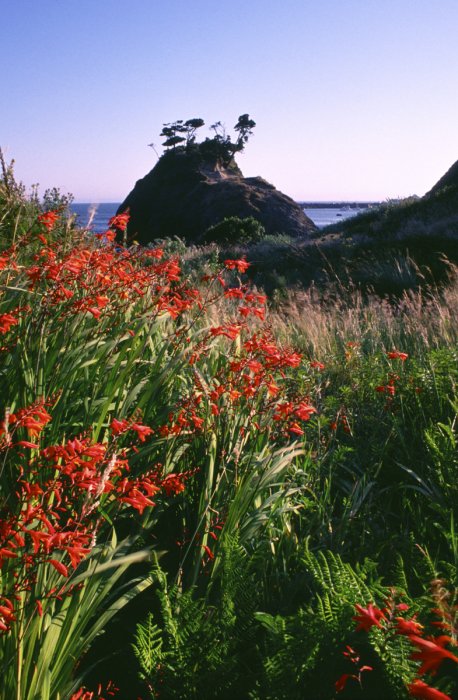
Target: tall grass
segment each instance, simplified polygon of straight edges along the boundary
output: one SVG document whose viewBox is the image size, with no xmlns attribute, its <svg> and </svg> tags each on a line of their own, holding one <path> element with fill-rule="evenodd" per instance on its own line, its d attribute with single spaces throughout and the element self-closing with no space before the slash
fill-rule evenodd
<svg viewBox="0 0 458 700">
<path fill-rule="evenodd" d="M 337 285 L 331 296 L 313 288 L 306 291 L 290 291 L 271 320 L 280 334 L 294 340 L 295 345 L 317 357 L 332 353 L 351 340 L 363 344 L 368 352 L 375 352 L 381 348 L 403 347 L 405 351 L 420 355 L 431 349 L 456 345 L 458 331 L 455 311 L 458 301 L 458 268 L 449 262 L 449 283 L 441 289 L 426 288 L 404 292 L 400 299 L 395 301 L 373 295 L 369 297 L 358 289 Z"/>
</svg>

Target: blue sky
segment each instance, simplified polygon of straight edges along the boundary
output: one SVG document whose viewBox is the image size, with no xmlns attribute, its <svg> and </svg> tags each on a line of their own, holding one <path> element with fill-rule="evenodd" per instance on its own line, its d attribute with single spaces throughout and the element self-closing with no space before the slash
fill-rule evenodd
<svg viewBox="0 0 458 700">
<path fill-rule="evenodd" d="M 260 175 L 297 200 L 357 199 L 370 200 L 425 193 L 458 157 L 458 41 L 458 1 L 446 0 L 167 0 L 1 0 L 3 70 L 0 112 L 0 143 L 8 159 L 15 158 L 17 175 L 27 186 L 40 182 L 40 191 L 53 186 L 74 193 L 76 201 L 120 201 L 154 164 L 157 157 L 147 143 L 160 144 L 161 124 L 181 118 L 202 117 L 208 125 L 220 119 L 230 130 L 240 114 L 248 112 L 258 125 L 239 163 L 246 176 Z"/>
</svg>

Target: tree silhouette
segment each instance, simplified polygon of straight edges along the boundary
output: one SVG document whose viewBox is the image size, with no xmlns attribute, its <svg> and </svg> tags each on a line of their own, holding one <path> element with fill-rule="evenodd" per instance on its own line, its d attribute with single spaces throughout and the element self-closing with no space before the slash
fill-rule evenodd
<svg viewBox="0 0 458 700">
<path fill-rule="evenodd" d="M 196 143 L 196 130 L 204 125 L 204 120 L 200 118 L 193 118 L 185 121 L 181 119 L 174 122 L 164 124 L 160 136 L 166 139 L 162 144 L 167 149 L 171 148 L 175 151 L 179 146 L 182 151 L 197 147 L 203 157 L 219 159 L 226 167 L 231 164 L 236 153 L 243 151 L 246 144 L 256 124 L 247 113 L 239 116 L 237 123 L 234 128 L 238 135 L 234 143 L 226 132 L 224 125 L 219 121 L 209 127 L 214 133 L 213 138 L 206 138 L 202 143 Z"/>
<path fill-rule="evenodd" d="M 243 150 L 244 147 L 252 133 L 253 128 L 256 126 L 256 122 L 249 118 L 249 114 L 244 114 L 239 116 L 237 124 L 234 127 L 235 130 L 239 132 L 236 144 L 237 146 L 237 150 L 239 151 Z"/>
<path fill-rule="evenodd" d="M 187 120 L 183 125 L 186 129 L 186 145 L 194 144 L 195 140 L 195 134 L 196 130 L 204 125 L 204 120 L 200 118 L 195 118 Z"/>
</svg>

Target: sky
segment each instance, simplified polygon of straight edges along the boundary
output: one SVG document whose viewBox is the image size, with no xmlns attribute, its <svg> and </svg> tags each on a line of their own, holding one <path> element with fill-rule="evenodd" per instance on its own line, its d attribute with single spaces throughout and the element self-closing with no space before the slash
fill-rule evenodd
<svg viewBox="0 0 458 700">
<path fill-rule="evenodd" d="M 352 200 L 379 200 L 424 194 L 458 158 L 458 0 L 166 0 L 0 0 L 2 63 L 2 86 L 0 98 L 0 143 L 7 160 L 15 159 L 16 176 L 28 187 L 39 182 L 39 192 L 54 186 L 81 202 L 122 201 L 137 181 L 153 167 L 158 157 L 149 145 L 152 141 L 160 154 L 162 124 L 180 119 L 202 117 L 207 125 L 199 132 L 204 139 L 209 125 L 221 120 L 230 134 L 240 114 L 248 113 L 258 126 L 238 162 L 245 176 L 260 175 L 297 201 Z"/>
</svg>

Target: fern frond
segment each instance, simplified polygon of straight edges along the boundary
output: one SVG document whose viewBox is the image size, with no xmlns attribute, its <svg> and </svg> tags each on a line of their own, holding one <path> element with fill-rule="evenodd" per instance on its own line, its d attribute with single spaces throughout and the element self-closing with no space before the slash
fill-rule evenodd
<svg viewBox="0 0 458 700">
<path fill-rule="evenodd" d="M 133 644 L 133 650 L 142 670 L 142 676 L 148 678 L 152 673 L 154 668 L 160 663 L 162 655 L 162 641 L 160 628 L 156 625 L 152 614 L 148 613 L 146 621 L 137 625 L 135 637 L 135 644 Z"/>
</svg>

